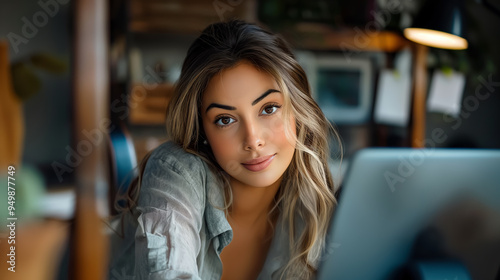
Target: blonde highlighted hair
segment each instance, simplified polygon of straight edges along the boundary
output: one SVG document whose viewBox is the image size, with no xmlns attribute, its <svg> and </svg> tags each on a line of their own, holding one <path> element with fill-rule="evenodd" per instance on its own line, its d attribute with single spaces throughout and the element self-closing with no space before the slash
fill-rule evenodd
<svg viewBox="0 0 500 280">
<path fill-rule="evenodd" d="M 202 145 L 205 138 L 200 112 L 202 96 L 211 78 L 243 61 L 250 63 L 256 68 L 269 74 L 275 79 L 284 98 L 283 111 L 287 136 L 296 141 L 296 150 L 291 163 L 284 175 L 280 188 L 275 198 L 275 204 L 268 216 L 282 213 L 283 225 L 290 235 L 290 258 L 281 272 L 282 279 L 310 279 L 315 276 L 317 265 L 325 246 L 325 239 L 330 219 L 333 214 L 336 204 L 333 179 L 329 170 L 328 161 L 330 155 L 329 140 L 333 135 L 338 141 L 341 155 L 342 147 L 337 133 L 311 96 L 309 84 L 305 73 L 295 59 L 290 48 L 283 39 L 253 24 L 234 20 L 209 25 L 190 47 L 184 62 L 179 80 L 176 85 L 176 92 L 168 107 L 166 124 L 168 137 L 188 152 L 196 155 L 203 159 L 218 178 L 223 189 L 226 214 L 233 201 L 227 173 L 218 165 L 209 145 Z M 139 196 L 140 182 L 147 158 L 141 164 L 139 176 L 132 184 L 127 193 L 128 202 L 127 208 L 133 208 Z M 297 232 L 296 219 L 301 219 L 305 225 L 303 232 Z M 285 116 L 291 116 L 295 119 L 296 135 L 291 132 L 289 117 Z"/>
</svg>

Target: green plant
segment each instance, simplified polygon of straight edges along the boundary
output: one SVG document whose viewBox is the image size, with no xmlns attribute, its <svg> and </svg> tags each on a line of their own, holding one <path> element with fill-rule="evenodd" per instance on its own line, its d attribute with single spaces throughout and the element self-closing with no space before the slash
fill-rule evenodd
<svg viewBox="0 0 500 280">
<path fill-rule="evenodd" d="M 42 87 L 42 82 L 36 73 L 36 69 L 45 71 L 46 72 L 59 75 L 65 73 L 67 70 L 67 63 L 63 60 L 49 53 L 37 53 L 32 55 L 27 59 L 12 63 L 11 68 L 12 80 L 14 91 L 19 98 L 24 101 L 30 98 L 40 91 Z"/>
</svg>

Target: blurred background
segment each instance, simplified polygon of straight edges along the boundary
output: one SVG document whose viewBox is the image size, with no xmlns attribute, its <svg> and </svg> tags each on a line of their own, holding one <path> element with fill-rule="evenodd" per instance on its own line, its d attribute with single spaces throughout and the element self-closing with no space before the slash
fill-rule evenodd
<svg viewBox="0 0 500 280">
<path fill-rule="evenodd" d="M 500 1 L 458 0 L 307 0 L 286 1 L 282 0 L 144 0 L 78 1 L 68 0 L 12 1 L 0 0 L 0 142 L 2 177 L 15 176 L 15 215 L 8 214 L 7 185 L 2 183 L 0 198 L 0 219 L 6 223 L 8 215 L 18 217 L 16 232 L 19 271 L 14 279 L 100 279 L 106 260 L 105 240 L 98 219 L 114 213 L 112 196 L 125 188 L 135 174 L 133 169 L 146 153 L 161 144 L 167 137 L 164 126 L 166 109 L 188 48 L 201 31 L 210 23 L 232 19 L 241 19 L 257 23 L 283 36 L 292 46 L 297 58 L 308 75 L 314 97 L 340 133 L 344 147 L 344 162 L 340 168 L 340 150 L 334 142 L 331 166 L 338 185 L 351 156 L 360 149 L 367 147 L 421 147 L 500 148 L 500 51 Z M 459 35 L 458 45 L 445 46 L 436 36 L 421 44 L 407 31 L 409 27 L 427 28 Z M 0 226 L 1 279 L 13 279 L 7 270 L 10 232 Z M 82 269 L 80 264 L 91 262 L 96 269 Z M 15 166 L 16 174 L 7 174 L 7 166 Z M 27 266 L 32 267 L 40 272 L 29 276 Z"/>
</svg>

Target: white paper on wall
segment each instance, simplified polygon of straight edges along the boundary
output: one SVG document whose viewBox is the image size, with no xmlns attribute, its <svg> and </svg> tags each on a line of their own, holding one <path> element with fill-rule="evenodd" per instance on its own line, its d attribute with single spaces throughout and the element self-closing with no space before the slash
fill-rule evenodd
<svg viewBox="0 0 500 280">
<path fill-rule="evenodd" d="M 410 114 L 411 88 L 411 77 L 409 72 L 401 72 L 386 69 L 380 72 L 374 116 L 375 122 L 383 124 L 402 126 L 407 126 Z"/>
<path fill-rule="evenodd" d="M 432 79 L 427 103 L 428 111 L 444 113 L 458 118 L 460 111 L 460 102 L 461 102 L 465 84 L 465 74 L 458 72 L 443 73 L 440 69 L 434 72 Z"/>
</svg>

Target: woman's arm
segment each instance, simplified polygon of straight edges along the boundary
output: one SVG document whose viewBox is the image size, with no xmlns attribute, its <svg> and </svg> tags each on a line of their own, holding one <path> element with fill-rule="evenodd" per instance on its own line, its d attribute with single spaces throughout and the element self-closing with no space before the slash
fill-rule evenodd
<svg viewBox="0 0 500 280">
<path fill-rule="evenodd" d="M 136 265 L 135 269 L 136 279 L 200 279 L 198 274 L 197 259 L 201 246 L 200 231 L 202 227 L 205 202 L 205 172 L 200 159 L 190 155 L 181 153 L 173 154 L 163 155 L 157 157 L 153 154 L 147 163 L 142 182 L 137 210 L 139 211 L 138 226 L 136 233 Z"/>
</svg>

